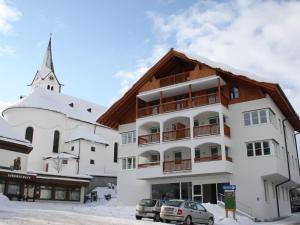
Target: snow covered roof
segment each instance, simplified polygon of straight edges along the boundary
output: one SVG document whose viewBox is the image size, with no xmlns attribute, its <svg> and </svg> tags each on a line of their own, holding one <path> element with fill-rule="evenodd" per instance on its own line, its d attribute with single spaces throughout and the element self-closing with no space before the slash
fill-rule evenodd
<svg viewBox="0 0 300 225">
<path fill-rule="evenodd" d="M 64 94 L 42 89 L 40 88 L 36 88 L 27 96 L 22 99 L 17 103 L 9 107 L 3 111 L 3 115 L 6 110 L 13 108 L 37 108 L 42 109 L 49 110 L 61 113 L 66 115 L 67 117 L 86 122 L 96 124 L 96 121 L 101 114 L 105 111 L 105 107 L 74 97 L 70 96 Z"/>
<path fill-rule="evenodd" d="M 79 157 L 70 153 L 64 152 L 61 153 L 57 154 L 52 154 L 43 158 L 45 159 L 43 160 L 53 158 L 68 159 L 76 159 Z"/>
<path fill-rule="evenodd" d="M 25 146 L 29 148 L 32 148 L 32 146 L 30 142 L 26 140 L 20 135 L 1 117 L 0 118 L 0 140 L 7 142 L 8 142 Z"/>
<path fill-rule="evenodd" d="M 108 145 L 108 143 L 104 138 L 99 135 L 94 134 L 91 130 L 86 128 L 87 127 L 79 126 L 73 130 L 70 134 L 70 136 L 65 140 L 66 144 L 68 142 L 75 141 L 81 139 L 106 145 Z"/>
</svg>

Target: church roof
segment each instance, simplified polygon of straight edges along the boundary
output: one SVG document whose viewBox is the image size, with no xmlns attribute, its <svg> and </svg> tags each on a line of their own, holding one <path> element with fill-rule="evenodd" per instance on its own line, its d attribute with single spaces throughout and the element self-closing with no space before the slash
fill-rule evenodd
<svg viewBox="0 0 300 225">
<path fill-rule="evenodd" d="M 101 144 L 108 145 L 108 143 L 104 138 L 99 135 L 94 134 L 91 130 L 86 128 L 87 127 L 79 126 L 72 131 L 71 131 L 70 135 L 65 141 L 66 143 L 82 139 L 85 140 Z"/>
<path fill-rule="evenodd" d="M 68 117 L 73 119 L 95 124 L 97 119 L 106 109 L 105 107 L 71 96 L 46 90 L 40 88 L 36 88 L 27 96 L 22 99 L 17 103 L 9 107 L 2 112 L 4 115 L 6 110 L 14 108 L 34 108 L 48 110 L 64 114 Z"/>
<path fill-rule="evenodd" d="M 31 143 L 30 142 L 26 140 L 9 125 L 4 119 L 0 117 L 0 142 L 4 142 L 24 146 L 31 149 L 32 147 Z"/>
</svg>

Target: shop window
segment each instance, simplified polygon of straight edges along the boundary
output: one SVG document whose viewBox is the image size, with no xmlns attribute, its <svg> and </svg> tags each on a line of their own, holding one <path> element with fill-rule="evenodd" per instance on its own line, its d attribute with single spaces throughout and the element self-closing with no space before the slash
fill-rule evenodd
<svg viewBox="0 0 300 225">
<path fill-rule="evenodd" d="M 53 199 L 52 198 L 52 187 L 50 186 L 41 186 L 40 189 L 40 199 L 47 200 Z"/>
<path fill-rule="evenodd" d="M 69 192 L 69 200 L 72 201 L 80 201 L 80 195 L 81 191 L 80 193 L 80 188 L 74 188 L 76 189 L 71 189 Z"/>
<path fill-rule="evenodd" d="M 12 183 L 8 183 L 7 194 L 12 195 L 19 195 L 20 193 L 20 185 L 19 183 L 15 183 L 11 182 Z"/>
<path fill-rule="evenodd" d="M 54 193 L 55 200 L 66 200 L 66 190 L 67 189 L 63 188 L 56 187 L 55 190 L 55 195 Z"/>
<path fill-rule="evenodd" d="M 193 191 L 194 201 L 202 202 L 203 201 L 202 190 L 202 186 L 200 185 L 194 185 L 193 187 Z"/>
<path fill-rule="evenodd" d="M 27 127 L 25 133 L 25 139 L 31 142 L 31 144 L 33 139 L 33 135 L 34 129 L 32 127 Z"/>
<path fill-rule="evenodd" d="M 53 151 L 54 153 L 58 153 L 59 145 L 60 132 L 56 130 L 54 133 L 53 146 Z"/>
</svg>

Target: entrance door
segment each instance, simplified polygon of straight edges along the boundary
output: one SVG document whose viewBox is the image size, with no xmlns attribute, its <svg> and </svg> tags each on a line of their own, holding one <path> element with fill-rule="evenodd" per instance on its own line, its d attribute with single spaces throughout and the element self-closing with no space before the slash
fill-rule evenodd
<svg viewBox="0 0 300 225">
<path fill-rule="evenodd" d="M 203 201 L 204 203 L 208 203 L 217 204 L 217 197 L 216 188 L 216 184 L 204 184 L 202 185 L 203 187 Z"/>
<path fill-rule="evenodd" d="M 34 199 L 34 185 L 30 184 L 25 184 L 24 187 L 24 196 L 26 200 L 30 199 Z"/>
</svg>

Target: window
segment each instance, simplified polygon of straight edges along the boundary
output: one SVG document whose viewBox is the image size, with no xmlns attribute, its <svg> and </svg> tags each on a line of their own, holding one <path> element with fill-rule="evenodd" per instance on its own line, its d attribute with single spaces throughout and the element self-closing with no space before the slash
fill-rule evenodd
<svg viewBox="0 0 300 225">
<path fill-rule="evenodd" d="M 281 154 L 280 147 L 277 141 L 273 140 L 273 143 L 276 156 L 280 159 L 281 159 Z"/>
<path fill-rule="evenodd" d="M 40 186 L 40 199 L 46 200 L 50 200 L 52 197 L 52 187 L 50 186 Z"/>
<path fill-rule="evenodd" d="M 275 122 L 274 121 L 275 115 L 272 111 L 271 109 L 260 109 L 262 110 L 258 110 L 246 112 L 242 113 L 244 114 L 244 125 L 247 126 L 252 125 L 263 124 L 268 123 L 268 117 L 270 121 L 274 126 Z"/>
<path fill-rule="evenodd" d="M 203 201 L 202 196 L 202 186 L 200 185 L 194 185 L 193 188 L 193 195 L 194 199 L 192 200 L 196 201 L 201 202 Z"/>
<path fill-rule="evenodd" d="M 272 124 L 276 127 L 277 127 L 277 123 L 275 114 L 270 108 L 269 111 L 269 120 L 271 124 Z"/>
<path fill-rule="evenodd" d="M 54 133 L 53 146 L 53 151 L 54 153 L 58 153 L 59 145 L 59 141 L 60 135 L 59 131 L 56 130 Z"/>
<path fill-rule="evenodd" d="M 201 157 L 201 152 L 200 148 L 196 148 L 195 151 L 195 158 L 198 159 Z"/>
<path fill-rule="evenodd" d="M 253 147 L 253 143 L 248 143 L 247 146 L 247 156 L 250 157 L 254 156 Z"/>
<path fill-rule="evenodd" d="M 32 127 L 27 127 L 25 133 L 25 139 L 31 142 L 31 144 L 33 139 L 33 135 L 34 129 Z"/>
<path fill-rule="evenodd" d="M 66 200 L 66 192 L 67 192 L 65 188 L 61 188 L 57 187 L 55 189 L 55 196 L 54 194 L 55 200 Z"/>
<path fill-rule="evenodd" d="M 151 162 L 157 162 L 161 159 L 159 159 L 159 154 L 154 154 L 156 155 L 151 155 Z"/>
<path fill-rule="evenodd" d="M 70 103 L 69 106 L 73 108 L 74 107 L 74 103 Z"/>
<path fill-rule="evenodd" d="M 51 85 L 51 91 L 55 90 L 54 89 L 53 85 L 52 87 Z"/>
<path fill-rule="evenodd" d="M 68 160 L 64 159 L 62 160 L 62 164 L 68 164 Z"/>
<path fill-rule="evenodd" d="M 263 145 L 264 155 L 270 155 L 271 153 L 269 143 L 269 141 L 263 141 Z"/>
<path fill-rule="evenodd" d="M 122 133 L 122 144 L 131 144 L 136 142 L 136 132 L 134 131 L 129 131 L 131 132 Z"/>
<path fill-rule="evenodd" d="M 246 143 L 247 152 L 247 156 L 249 157 L 258 156 L 267 155 L 271 155 L 270 142 L 269 140 L 264 140 L 266 141 L 259 141 Z"/>
<path fill-rule="evenodd" d="M 233 99 L 238 99 L 240 97 L 239 88 L 237 86 L 233 86 L 230 91 L 230 98 Z"/>
<path fill-rule="evenodd" d="M 91 165 L 94 165 L 95 163 L 93 159 L 91 159 L 90 162 Z"/>
<path fill-rule="evenodd" d="M 116 141 L 114 144 L 114 158 L 113 162 L 116 163 L 118 162 L 118 144 Z"/>
<path fill-rule="evenodd" d="M 74 188 L 76 189 L 71 189 L 69 192 L 69 197 L 70 199 L 68 200 L 73 201 L 80 201 L 80 188 Z"/>
<path fill-rule="evenodd" d="M 199 125 L 199 121 L 198 120 L 194 120 L 194 127 L 198 127 Z"/>
<path fill-rule="evenodd" d="M 49 90 L 50 89 L 50 85 L 47 85 L 47 89 Z"/>
<path fill-rule="evenodd" d="M 91 151 L 94 152 L 95 152 L 95 147 L 93 146 L 91 146 Z"/>
<path fill-rule="evenodd" d="M 74 151 L 74 146 L 72 146 L 71 149 L 71 151 Z"/>
<path fill-rule="evenodd" d="M 282 119 L 278 118 L 279 127 L 280 131 L 281 134 L 282 132 L 282 127 L 281 120 Z"/>
<path fill-rule="evenodd" d="M 135 169 L 136 165 L 135 157 L 126 157 L 128 158 L 123 158 L 122 161 L 122 170 L 126 170 Z"/>
<path fill-rule="evenodd" d="M 87 109 L 88 112 L 92 112 L 92 109 L 90 108 Z"/>
<path fill-rule="evenodd" d="M 153 134 L 158 133 L 160 132 L 160 128 L 158 127 L 152 127 L 151 130 L 152 135 Z"/>
</svg>

